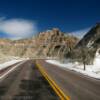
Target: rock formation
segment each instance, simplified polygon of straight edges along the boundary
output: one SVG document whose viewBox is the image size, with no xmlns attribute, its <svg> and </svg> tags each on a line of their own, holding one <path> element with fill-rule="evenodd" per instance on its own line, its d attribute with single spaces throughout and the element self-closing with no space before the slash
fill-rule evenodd
<svg viewBox="0 0 100 100">
<path fill-rule="evenodd" d="M 0 52 L 5 55 L 15 56 L 24 57 L 31 57 L 29 58 L 38 57 L 43 57 L 41 58 L 48 57 L 59 57 L 64 56 L 65 53 L 73 48 L 77 42 L 78 39 L 75 37 L 70 35 L 66 35 L 62 32 L 58 30 L 60 29 L 54 28 L 53 29 L 45 32 L 41 32 L 36 36 L 32 38 L 28 39 L 15 40 L 1 39 L 0 40 Z"/>
<path fill-rule="evenodd" d="M 87 33 L 79 42 L 76 46 L 75 49 L 79 49 L 79 51 L 83 49 L 86 51 L 86 52 L 83 53 L 86 53 L 88 51 L 87 56 L 91 56 L 89 57 L 90 61 L 87 61 L 91 63 L 91 61 L 92 63 L 95 56 L 96 51 L 100 48 L 100 23 L 97 24 L 93 27 L 91 28 L 89 32 L 87 32 Z"/>
<path fill-rule="evenodd" d="M 69 35 L 65 36 L 63 32 L 59 31 L 60 30 L 56 28 L 52 28 L 54 29 L 44 32 L 43 32 L 38 35 L 36 44 L 37 46 L 37 55 L 47 56 L 51 57 L 55 56 L 53 57 L 58 57 L 62 55 L 64 56 L 64 53 L 67 52 L 68 49 L 72 49 L 76 43 L 78 39 L 76 37 Z"/>
</svg>

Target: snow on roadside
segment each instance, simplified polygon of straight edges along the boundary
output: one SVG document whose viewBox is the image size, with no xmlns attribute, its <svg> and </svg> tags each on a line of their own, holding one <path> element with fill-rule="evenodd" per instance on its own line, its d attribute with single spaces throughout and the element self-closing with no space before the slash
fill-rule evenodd
<svg viewBox="0 0 100 100">
<path fill-rule="evenodd" d="M 9 67 L 9 66 L 21 61 L 26 60 L 24 59 L 21 58 L 21 59 L 16 58 L 11 60 L 0 64 L 0 70 L 4 69 L 5 68 Z"/>
<path fill-rule="evenodd" d="M 86 70 L 84 70 L 84 66 L 81 64 L 80 64 L 77 62 L 72 63 L 68 61 L 65 62 L 67 63 L 62 63 L 56 60 L 46 60 L 46 62 L 56 65 L 60 67 L 69 69 L 83 74 L 94 78 L 100 79 L 100 56 L 96 56 L 95 61 L 94 59 L 94 64 L 92 65 L 86 65 Z"/>
<path fill-rule="evenodd" d="M 25 63 L 26 60 L 23 61 L 19 63 L 15 66 L 13 67 L 1 76 L 0 77 L 0 81 L 2 81 L 6 76 L 15 69 L 20 65 L 24 63 Z M 1 79 L 2 79 L 2 80 L 1 80 Z"/>
</svg>

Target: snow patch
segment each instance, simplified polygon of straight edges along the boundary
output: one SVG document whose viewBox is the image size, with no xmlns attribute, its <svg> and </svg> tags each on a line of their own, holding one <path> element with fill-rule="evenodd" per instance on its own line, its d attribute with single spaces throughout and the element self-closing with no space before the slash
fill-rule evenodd
<svg viewBox="0 0 100 100">
<path fill-rule="evenodd" d="M 8 74 L 14 70 L 20 65 L 24 63 L 25 63 L 26 60 L 25 60 L 21 62 L 20 63 L 13 67 L 8 71 L 1 76 L 0 77 L 0 81 L 2 81 Z"/>
<path fill-rule="evenodd" d="M 60 67 L 72 70 L 83 74 L 94 78 L 100 79 L 100 54 L 97 54 L 96 52 L 96 56 L 94 60 L 94 64 L 92 65 L 86 65 L 86 70 L 84 70 L 84 66 L 81 64 L 77 62 L 72 63 L 72 62 L 67 61 L 64 63 L 59 62 L 61 61 L 53 60 L 46 60 L 46 62 L 56 65 L 59 67 Z"/>
<path fill-rule="evenodd" d="M 0 70 L 4 69 L 5 68 L 9 67 L 9 66 L 21 61 L 26 60 L 23 58 L 19 58 L 21 59 L 14 57 L 16 58 L 11 60 L 0 64 Z"/>
</svg>

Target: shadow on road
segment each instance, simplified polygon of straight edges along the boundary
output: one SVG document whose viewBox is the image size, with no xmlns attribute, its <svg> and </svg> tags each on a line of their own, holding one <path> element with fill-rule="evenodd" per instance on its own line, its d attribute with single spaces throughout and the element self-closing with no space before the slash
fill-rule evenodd
<svg viewBox="0 0 100 100">
<path fill-rule="evenodd" d="M 0 100 L 1 100 L 2 96 L 4 95 L 6 91 L 6 87 L 2 86 L 0 86 Z"/>
<path fill-rule="evenodd" d="M 21 83 L 19 87 L 20 87 L 20 91 L 18 95 L 15 96 L 13 100 L 58 100 L 56 95 L 48 83 L 49 82 L 45 82 L 47 81 L 42 77 L 37 78 L 39 79 L 33 80 L 21 80 Z"/>
<path fill-rule="evenodd" d="M 58 100 L 58 96 L 56 95 L 54 91 L 49 84 L 41 74 L 37 68 L 36 65 L 32 64 L 30 70 L 31 70 L 30 73 L 30 78 L 26 80 L 26 79 L 21 80 L 21 82 L 19 86 L 20 89 L 18 90 L 20 90 L 18 94 L 14 96 L 13 100 Z"/>
<path fill-rule="evenodd" d="M 6 100 L 4 99 L 9 100 L 59 100 L 58 96 L 56 94 L 49 84 L 41 74 L 37 68 L 36 65 L 31 62 L 30 62 L 26 64 L 21 67 L 14 72 L 13 72 L 4 80 L 0 83 L 0 100 Z"/>
</svg>

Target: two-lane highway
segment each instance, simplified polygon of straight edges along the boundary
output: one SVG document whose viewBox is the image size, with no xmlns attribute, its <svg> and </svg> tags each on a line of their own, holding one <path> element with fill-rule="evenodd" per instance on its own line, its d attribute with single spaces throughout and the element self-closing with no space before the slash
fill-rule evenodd
<svg viewBox="0 0 100 100">
<path fill-rule="evenodd" d="M 48 83 L 39 71 L 34 63 L 34 61 L 32 60 L 28 60 L 16 67 L 13 71 L 8 74 L 7 75 L 4 79 L 0 81 L 0 100 L 59 100 L 59 98 Z"/>
<path fill-rule="evenodd" d="M 66 70 L 54 65 L 48 63 L 42 60 L 38 60 L 37 63 L 41 65 L 41 66 L 46 72 L 59 87 L 63 92 L 66 96 L 70 96 L 70 99 L 73 100 L 100 100 L 100 80 L 93 79 L 77 73 L 73 71 L 67 70 L 66 68 Z"/>
<path fill-rule="evenodd" d="M 43 60 L 37 60 L 36 63 L 32 60 L 29 60 L 24 62 L 18 66 L 16 66 L 14 70 L 7 74 L 6 77 L 1 80 L 0 81 L 0 100 L 59 100 L 59 96 L 61 99 L 63 96 L 67 98 L 66 100 L 100 100 L 100 80 L 93 79 L 82 75 L 77 73 L 76 72 L 65 69 L 63 69 L 59 67 L 48 63 Z M 35 65 L 38 63 L 38 65 L 41 65 L 41 68 Z M 51 87 L 52 85 L 52 89 Z M 55 89 L 55 93 L 54 91 Z M 68 98 L 70 97 L 70 99 Z M 66 99 L 62 99 L 64 100 Z M 12 67 L 13 69 L 13 66 Z"/>
</svg>

